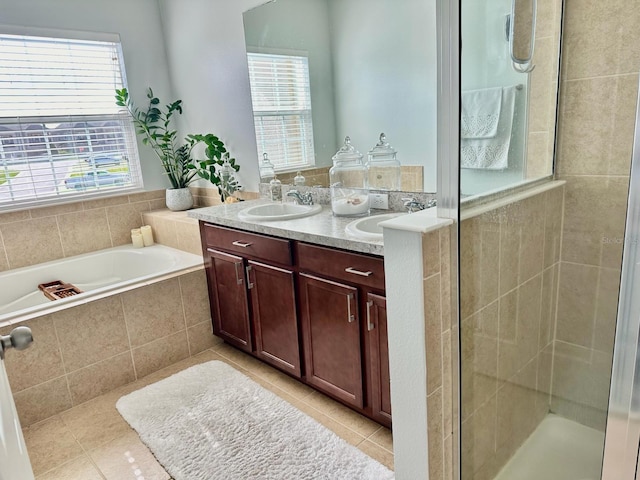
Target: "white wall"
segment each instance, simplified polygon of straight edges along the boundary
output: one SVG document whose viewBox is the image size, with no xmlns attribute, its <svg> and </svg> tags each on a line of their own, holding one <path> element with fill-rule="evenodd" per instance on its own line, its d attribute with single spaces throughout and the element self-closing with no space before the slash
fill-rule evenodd
<svg viewBox="0 0 640 480">
<path fill-rule="evenodd" d="M 158 5 L 156 0 L 120 0 L 98 1 L 76 0 L 0 0 L 0 23 L 6 25 L 114 33 L 119 33 L 121 40 L 129 89 L 134 100 L 141 105 L 145 104 L 147 86 L 151 86 L 156 94 L 164 98 L 172 96 Z M 139 148 L 145 189 L 149 190 L 165 188 L 170 185 L 159 162 L 151 150 L 139 143 Z"/>
<path fill-rule="evenodd" d="M 437 138 L 437 57 L 435 0 L 353 0 L 346 2 L 339 0 L 330 0 L 336 99 L 336 109 L 338 137 L 351 136 L 354 145 L 364 154 L 377 143 L 379 134 L 384 131 L 391 145 L 398 149 L 398 158 L 403 165 L 424 165 L 425 191 L 436 192 Z"/>
<path fill-rule="evenodd" d="M 316 166 L 332 166 L 332 158 L 339 146 L 336 140 L 336 121 L 334 106 L 333 78 L 328 4 L 326 0 L 279 0 L 246 13 L 244 17 L 245 36 L 248 49 L 256 52 L 273 53 L 285 53 L 292 50 L 308 53 L 312 109 L 312 115 Z"/>
<path fill-rule="evenodd" d="M 163 22 L 172 83 L 176 97 L 183 100 L 185 110 L 181 120 L 181 131 L 191 133 L 213 133 L 221 138 L 241 167 L 238 178 L 247 191 L 258 191 L 259 178 L 256 141 L 254 129 L 242 18 L 242 12 L 260 4 L 265 0 L 159 0 Z"/>
</svg>

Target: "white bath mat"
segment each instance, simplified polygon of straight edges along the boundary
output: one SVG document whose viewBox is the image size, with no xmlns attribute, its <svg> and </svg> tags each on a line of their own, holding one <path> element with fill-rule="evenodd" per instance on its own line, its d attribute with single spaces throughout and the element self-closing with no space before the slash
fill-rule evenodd
<svg viewBox="0 0 640 480">
<path fill-rule="evenodd" d="M 175 480 L 267 480 L 393 480 L 393 472 L 347 443 L 311 418 L 223 362 L 211 361 L 185 370 L 168 378 L 143 388 L 119 399 L 116 406 L 124 418 L 138 433 L 143 442 L 150 448 L 158 460 Z"/>
</svg>

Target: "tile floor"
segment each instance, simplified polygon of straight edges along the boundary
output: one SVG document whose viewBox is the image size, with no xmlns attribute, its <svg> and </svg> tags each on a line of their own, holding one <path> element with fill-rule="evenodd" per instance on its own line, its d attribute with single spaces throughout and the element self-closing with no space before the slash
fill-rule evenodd
<svg viewBox="0 0 640 480">
<path fill-rule="evenodd" d="M 165 480 L 170 478 L 153 456 L 115 409 L 115 403 L 122 396 L 196 364 L 212 360 L 224 361 L 312 417 L 348 442 L 393 470 L 392 436 L 390 430 L 383 427 L 255 359 L 220 342 L 215 347 L 85 403 L 24 429 L 25 439 L 37 480 Z"/>
</svg>

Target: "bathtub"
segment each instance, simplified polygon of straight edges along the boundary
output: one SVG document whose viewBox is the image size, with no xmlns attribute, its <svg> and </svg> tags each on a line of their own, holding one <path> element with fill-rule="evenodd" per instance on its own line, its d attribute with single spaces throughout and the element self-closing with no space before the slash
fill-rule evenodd
<svg viewBox="0 0 640 480">
<path fill-rule="evenodd" d="M 136 248 L 126 245 L 12 270 L 0 273 L 0 327 L 34 318 L 129 290 L 175 276 L 198 270 L 203 268 L 203 257 L 157 244 L 146 248 Z M 50 282 L 56 279 L 77 286 L 83 293 L 59 300 L 49 300 L 38 288 L 39 284 Z"/>
</svg>

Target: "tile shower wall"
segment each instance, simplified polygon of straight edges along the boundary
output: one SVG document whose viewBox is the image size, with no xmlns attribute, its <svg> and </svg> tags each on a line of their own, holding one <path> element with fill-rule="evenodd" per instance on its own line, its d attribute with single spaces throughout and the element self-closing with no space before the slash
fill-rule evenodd
<svg viewBox="0 0 640 480">
<path fill-rule="evenodd" d="M 536 67 L 530 75 L 530 84 L 527 155 L 526 170 L 526 178 L 535 178 L 552 174 L 553 164 L 554 139 L 556 120 L 558 64 L 560 36 L 560 19 L 562 11 L 562 0 L 537 0 L 537 16 L 535 36 L 535 45 L 533 63 Z"/>
<path fill-rule="evenodd" d="M 620 0 L 602 2 L 595 0 L 566 0 L 563 51 L 562 77 L 556 170 L 557 177 L 566 181 L 566 200 L 560 273 L 552 406 L 553 411 L 584 424 L 603 430 L 605 425 L 620 276 L 622 241 L 624 232 L 640 61 L 640 2 Z"/>
<path fill-rule="evenodd" d="M 219 340 L 212 335 L 207 287 L 204 269 L 24 322 L 31 329 L 36 340 L 30 348 L 17 355 L 7 354 L 5 362 L 21 424 L 25 427 L 75 406 L 211 347 Z M 0 334 L 8 334 L 13 326 L 0 329 Z"/>
<path fill-rule="evenodd" d="M 142 213 L 165 206 L 164 190 L 152 191 L 32 209 L 0 214 L 0 271 L 23 267 L 106 248 L 131 243 L 130 230 L 142 225 Z"/>
<path fill-rule="evenodd" d="M 478 480 L 493 478 L 549 411 L 556 290 L 559 264 L 563 197 L 563 187 L 557 187 L 548 191 L 462 221 L 460 245 L 462 271 L 460 292 L 461 312 L 462 401 L 461 406 L 462 432 L 462 478 Z"/>
<path fill-rule="evenodd" d="M 425 314 L 425 335 L 427 358 L 427 389 L 429 468 L 430 480 L 452 480 L 453 431 L 451 353 L 452 338 L 450 275 L 450 243 L 451 227 L 446 227 L 423 235 L 423 266 L 424 278 L 423 283 Z"/>
</svg>

